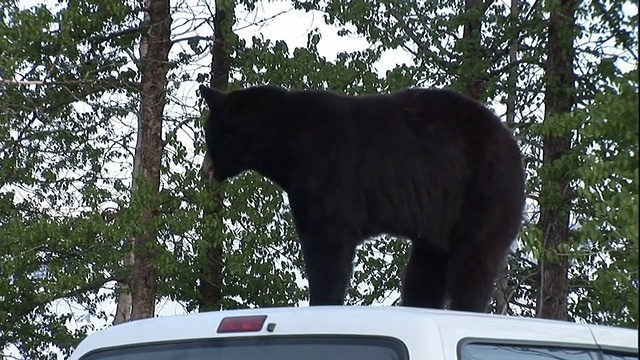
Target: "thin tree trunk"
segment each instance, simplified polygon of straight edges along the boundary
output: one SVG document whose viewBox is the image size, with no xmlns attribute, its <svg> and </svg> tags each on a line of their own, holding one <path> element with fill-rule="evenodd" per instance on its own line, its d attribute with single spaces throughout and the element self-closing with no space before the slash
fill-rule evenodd
<svg viewBox="0 0 640 360">
<path fill-rule="evenodd" d="M 515 123 L 516 107 L 516 101 L 517 69 L 514 65 L 517 60 L 517 56 L 519 37 L 519 33 L 517 30 L 511 40 L 509 50 L 509 62 L 511 66 L 509 70 L 508 78 L 507 101 L 506 125 L 512 130 Z M 494 293 L 494 298 L 496 301 L 496 312 L 500 314 L 509 314 L 509 309 L 510 293 L 508 285 L 509 275 L 509 255 L 508 253 L 503 262 L 502 268 L 496 284 L 496 289 Z M 519 15 L 519 0 L 511 0 L 510 5 L 510 17 L 512 25 L 516 23 Z"/>
<path fill-rule="evenodd" d="M 169 0 L 147 0 L 145 6 L 147 10 L 145 41 L 141 42 L 141 51 L 143 68 L 141 102 L 141 108 L 138 127 L 138 142 L 136 146 L 136 160 L 134 165 L 132 202 L 144 205 L 141 221 L 141 231 L 135 235 L 133 247 L 135 258 L 131 282 L 131 320 L 153 317 L 155 312 L 155 301 L 157 290 L 157 282 L 155 264 L 157 240 L 156 230 L 154 226 L 157 205 L 154 200 L 159 193 L 161 158 L 163 150 L 162 131 L 162 124 L 165 101 L 166 79 L 168 68 L 168 55 L 171 45 L 170 36 L 171 22 Z"/>
<path fill-rule="evenodd" d="M 224 9 L 223 4 L 228 2 L 216 0 L 216 13 L 214 21 L 214 40 L 212 48 L 211 81 L 211 86 L 222 91 L 227 91 L 230 69 L 230 51 L 229 38 L 232 34 L 232 28 L 234 21 L 233 8 Z"/>
<path fill-rule="evenodd" d="M 131 319 L 132 300 L 131 289 L 131 277 L 129 277 L 126 282 L 122 282 L 118 284 L 118 292 L 117 305 L 115 313 L 114 325 L 130 321 Z M 137 140 L 137 146 L 134 154 L 132 179 L 135 179 L 140 173 L 141 158 L 142 152 L 139 150 L 142 143 L 142 133 L 141 129 L 142 119 L 142 102 L 139 108 L 138 117 Z M 135 241 L 135 237 L 132 233 L 127 239 L 128 248 L 125 254 L 123 263 L 126 268 L 133 268 L 135 261 L 135 255 L 134 251 Z M 147 36 L 142 36 L 140 41 L 139 54 L 139 58 L 142 62 L 147 56 L 148 48 Z M 138 191 L 138 187 L 135 181 L 132 181 L 131 188 L 132 197 Z M 149 24 L 149 14 L 145 11 L 143 23 Z M 149 7 L 149 1 L 145 1 L 145 6 Z"/>
<path fill-rule="evenodd" d="M 506 122 L 508 127 L 512 128 L 515 123 L 516 103 L 517 75 L 517 67 L 514 65 L 517 61 L 517 57 L 519 38 L 519 31 L 515 31 L 514 37 L 511 41 L 509 49 L 509 63 L 510 63 L 508 83 L 510 87 L 508 90 Z M 511 10 L 510 17 L 512 24 L 517 22 L 519 14 L 519 0 L 511 0 L 510 7 Z"/>
<path fill-rule="evenodd" d="M 201 248 L 203 260 L 203 267 L 200 276 L 200 291 L 199 312 L 207 311 L 219 310 L 221 306 L 222 294 L 221 289 L 223 278 L 223 263 L 222 232 L 216 229 L 207 228 L 202 230 L 202 240 L 203 244 Z M 230 69 L 230 53 L 229 38 L 232 34 L 233 16 L 234 11 L 232 3 L 217 0 L 216 5 L 216 13 L 214 21 L 214 40 L 212 48 L 211 81 L 210 86 L 223 91 L 227 91 Z M 210 201 L 204 205 L 204 216 L 212 218 L 218 224 L 222 223 L 220 212 L 222 205 L 221 191 L 212 183 L 207 189 Z M 202 167 L 203 178 L 209 179 L 211 176 L 210 172 L 213 167 L 207 154 Z M 231 8 L 225 8 L 225 4 L 230 4 Z"/>
<path fill-rule="evenodd" d="M 118 285 L 117 305 L 113 324 L 115 325 L 130 321 L 131 316 L 132 299 L 130 285 L 130 278 L 125 282 L 120 282 Z M 135 259 L 133 249 L 128 249 L 124 258 L 124 267 L 132 267 Z M 129 246 L 133 246 L 133 241 L 129 238 Z M 134 168 L 135 166 L 135 158 L 134 160 Z"/>
<path fill-rule="evenodd" d="M 488 50 L 483 47 L 481 35 L 482 27 L 482 19 L 487 7 L 491 0 L 465 0 L 464 11 L 463 15 L 465 19 L 463 31 L 463 36 L 458 45 L 462 53 L 461 56 L 462 66 L 459 73 L 460 89 L 463 93 L 480 102 L 486 101 L 486 91 L 488 84 L 488 80 L 487 65 L 484 61 Z M 500 307 L 499 300 L 496 305 Z M 485 310 L 490 310 L 488 306 Z"/>
<path fill-rule="evenodd" d="M 569 200 L 570 188 L 569 179 L 565 171 L 559 170 L 543 179 L 540 201 L 540 218 L 538 226 L 542 230 L 544 253 L 539 262 L 538 277 L 537 317 L 567 320 L 568 273 L 568 255 L 559 253 L 559 245 L 569 242 Z M 578 5 L 578 0 L 549 0 L 548 5 L 550 12 L 548 32 L 548 50 L 546 68 L 545 121 L 551 117 L 570 112 L 573 106 L 573 96 L 575 85 L 573 70 L 575 27 L 575 15 Z M 547 135 L 543 137 L 543 166 L 550 167 L 571 149 L 571 135 Z"/>
<path fill-rule="evenodd" d="M 496 287 L 493 296 L 495 300 L 496 304 L 495 313 L 505 315 L 509 313 L 509 303 L 511 299 L 508 283 L 508 254 L 503 260 L 501 270 L 496 281 Z"/>
<path fill-rule="evenodd" d="M 487 85 L 487 67 L 484 62 L 487 53 L 483 47 L 481 41 L 481 36 L 482 18 L 486 10 L 485 0 L 465 0 L 465 14 L 466 20 L 464 24 L 462 43 L 462 57 L 463 69 L 460 75 L 463 86 L 462 92 L 481 102 L 485 100 Z"/>
</svg>

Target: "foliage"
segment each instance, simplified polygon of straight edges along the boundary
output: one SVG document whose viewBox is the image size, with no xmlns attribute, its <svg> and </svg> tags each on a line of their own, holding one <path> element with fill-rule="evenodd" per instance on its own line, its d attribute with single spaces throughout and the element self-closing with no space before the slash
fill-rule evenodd
<svg viewBox="0 0 640 360">
<path fill-rule="evenodd" d="M 579 317 L 589 322 L 636 327 L 638 323 L 638 250 L 638 208 L 639 204 L 638 189 L 638 92 L 637 69 L 612 80 L 613 84 L 595 96 L 594 104 L 576 114 L 582 119 L 579 139 L 576 146 L 576 159 L 579 164 L 574 170 L 579 180 L 576 185 L 576 215 L 579 219 L 575 235 L 580 247 L 576 249 L 578 265 L 588 270 L 576 275 L 579 280 L 578 298 L 570 309 Z"/>
<path fill-rule="evenodd" d="M 203 149 L 201 105 L 195 98 L 195 83 L 208 80 L 211 9 L 204 1 L 174 4 L 174 28 L 164 133 L 161 194 L 156 200 L 160 212 L 156 224 L 139 224 L 139 204 L 130 203 L 130 184 L 138 107 L 140 3 L 85 0 L 22 8 L 15 0 L 0 0 L 0 164 L 0 348 L 31 359 L 55 358 L 58 353 L 67 354 L 84 335 L 111 321 L 115 281 L 127 278 L 130 270 L 122 266 L 127 236 L 141 226 L 154 226 L 158 232 L 159 300 L 176 300 L 190 312 L 197 308 L 197 269 L 203 265 L 195 253 L 202 250 L 201 232 L 206 226 L 224 234 L 224 308 L 298 305 L 307 298 L 301 258 L 285 194 L 271 182 L 249 172 L 224 185 L 223 225 L 203 219 L 202 206 L 209 200 L 199 175 Z M 517 19 L 503 16 L 509 10 L 497 2 L 490 3 L 483 17 L 482 46 L 486 55 L 475 69 L 459 62 L 466 46 L 457 39 L 465 17 L 461 2 L 369 0 L 324 2 L 295 0 L 290 6 L 321 15 L 334 31 L 346 37 L 363 35 L 371 45 L 367 50 L 340 52 L 333 61 L 318 50 L 325 33 L 312 27 L 304 47 L 255 34 L 238 37 L 233 49 L 232 88 L 267 83 L 295 88 L 325 88 L 351 95 L 419 86 L 464 86 L 459 76 L 473 70 L 485 74 L 487 102 L 501 115 L 508 95 L 515 94 L 517 106 L 515 132 L 525 153 L 530 199 L 525 227 L 510 258 L 505 291 L 510 303 L 507 313 L 534 317 L 535 277 L 541 235 L 536 229 L 541 154 L 540 136 L 547 131 L 564 131 L 574 135 L 573 151 L 560 166 L 571 175 L 575 193 L 572 200 L 573 242 L 567 250 L 572 256 L 570 311 L 573 320 L 630 326 L 638 325 L 638 142 L 637 31 L 637 18 L 628 14 L 630 2 L 621 0 L 584 2 L 580 9 L 580 37 L 576 73 L 579 105 L 574 113 L 557 119 L 551 128 L 540 126 L 545 52 L 545 10 L 532 1 L 523 1 Z M 348 304 L 390 304 L 396 300 L 408 243 L 384 237 L 368 242 L 358 250 L 357 264 L 348 298 Z M 405 51 L 413 60 L 382 73 L 376 70 L 386 51 Z M 237 2 L 238 14 L 256 14 L 262 2 Z M 516 36 L 519 43 L 517 64 L 508 61 L 508 47 Z M 508 69 L 515 66 L 518 80 L 509 80 Z"/>
<path fill-rule="evenodd" d="M 0 266 L 0 314 L 0 348 L 17 347 L 24 357 L 35 359 L 45 357 L 51 348 L 67 353 L 83 334 L 93 329 L 92 324 L 83 323 L 73 329 L 67 326 L 74 320 L 73 314 L 58 311 L 54 306 L 57 299 L 81 303 L 88 314 L 100 314 L 99 302 L 109 296 L 99 292 L 104 284 L 123 276 L 114 249 L 120 247 L 124 234 L 120 228 L 109 226 L 102 214 L 104 199 L 119 202 L 124 200 L 125 179 L 119 174 L 117 164 L 128 157 L 126 145 L 132 138 L 118 129 L 119 123 L 135 103 L 134 99 L 106 103 L 102 96 L 108 94 L 130 94 L 136 79 L 124 66 L 128 62 L 122 52 L 130 49 L 136 37 L 128 33 L 113 37 L 132 21 L 135 4 L 122 3 L 93 6 L 86 2 L 76 2 L 62 8 L 51 8 L 41 5 L 24 9 L 9 1 L 2 1 L 3 21 L 0 29 L 3 52 L 0 62 L 2 81 L 0 89 L 0 158 L 2 165 L 0 172 L 0 253 L 3 260 Z M 65 26 L 72 22 L 79 26 Z"/>
</svg>

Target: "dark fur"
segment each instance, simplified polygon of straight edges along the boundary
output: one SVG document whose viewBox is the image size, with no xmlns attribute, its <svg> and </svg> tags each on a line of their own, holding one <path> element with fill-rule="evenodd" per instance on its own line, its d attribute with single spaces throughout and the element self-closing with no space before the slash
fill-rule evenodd
<svg viewBox="0 0 640 360">
<path fill-rule="evenodd" d="M 222 181 L 246 170 L 254 170 L 278 184 L 287 192 L 302 248 L 310 290 L 310 305 L 343 304 L 352 270 L 356 246 L 368 238 L 384 233 L 411 239 L 412 248 L 403 283 L 402 305 L 409 306 L 441 308 L 449 298 L 451 310 L 484 311 L 492 293 L 493 283 L 510 245 L 519 231 L 524 201 L 524 176 L 519 148 L 509 132 L 492 112 L 469 98 L 447 90 L 410 89 L 387 95 L 348 97 L 324 91 L 289 91 L 269 86 L 255 87 L 223 94 L 203 86 L 199 89 L 212 111 L 206 127 L 206 140 L 216 179 Z"/>
</svg>

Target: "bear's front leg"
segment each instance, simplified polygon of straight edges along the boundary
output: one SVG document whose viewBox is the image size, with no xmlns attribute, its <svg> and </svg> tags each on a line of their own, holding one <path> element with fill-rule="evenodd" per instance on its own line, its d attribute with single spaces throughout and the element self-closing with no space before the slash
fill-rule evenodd
<svg viewBox="0 0 640 360">
<path fill-rule="evenodd" d="M 325 230 L 314 233 L 299 231 L 299 235 L 305 264 L 305 268 L 310 290 L 310 305 L 343 305 L 353 269 L 353 261 L 357 244 L 356 240 L 337 232 L 330 232 Z"/>
</svg>

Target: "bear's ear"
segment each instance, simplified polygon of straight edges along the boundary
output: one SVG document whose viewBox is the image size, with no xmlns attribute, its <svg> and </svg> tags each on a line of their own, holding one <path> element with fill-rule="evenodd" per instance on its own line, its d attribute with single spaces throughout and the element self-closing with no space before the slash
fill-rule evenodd
<svg viewBox="0 0 640 360">
<path fill-rule="evenodd" d="M 218 90 L 210 88 L 204 85 L 200 85 L 199 89 L 201 96 L 205 101 L 210 109 L 214 109 L 220 106 L 221 102 L 224 98 L 226 94 Z"/>
</svg>

